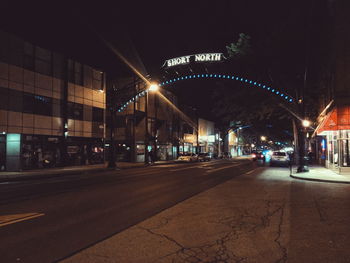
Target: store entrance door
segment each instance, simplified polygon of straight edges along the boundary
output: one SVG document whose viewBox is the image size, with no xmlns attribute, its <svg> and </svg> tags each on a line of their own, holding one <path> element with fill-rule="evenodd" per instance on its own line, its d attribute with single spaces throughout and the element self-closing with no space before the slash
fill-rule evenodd
<svg viewBox="0 0 350 263">
<path fill-rule="evenodd" d="M 349 145 L 349 140 L 347 139 L 341 139 L 340 141 L 339 139 L 340 153 L 340 157 L 339 166 L 344 167 L 349 167 L 350 165 Z"/>
</svg>

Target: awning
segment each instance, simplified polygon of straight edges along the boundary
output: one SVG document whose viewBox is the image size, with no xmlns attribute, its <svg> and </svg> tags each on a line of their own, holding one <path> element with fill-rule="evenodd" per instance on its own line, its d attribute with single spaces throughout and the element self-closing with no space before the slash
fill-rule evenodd
<svg viewBox="0 0 350 263">
<path fill-rule="evenodd" d="M 350 130 L 350 106 L 337 106 L 332 109 L 324 118 L 316 129 L 317 136 L 318 135 L 324 135 L 324 132 L 327 131 L 346 130 Z"/>
</svg>

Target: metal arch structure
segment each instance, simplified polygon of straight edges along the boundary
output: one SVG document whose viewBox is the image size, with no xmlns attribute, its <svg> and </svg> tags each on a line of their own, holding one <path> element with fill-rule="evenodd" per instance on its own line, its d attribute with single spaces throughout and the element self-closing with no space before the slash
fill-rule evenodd
<svg viewBox="0 0 350 263">
<path fill-rule="evenodd" d="M 286 93 L 279 90 L 263 84 L 256 81 L 233 75 L 221 74 L 209 74 L 190 74 L 178 77 L 164 81 L 158 85 L 161 87 L 167 86 L 179 81 L 194 79 L 222 79 L 239 81 L 252 87 L 256 87 L 271 93 L 276 96 L 284 100 L 289 103 L 294 103 L 294 98 Z M 139 98 L 144 96 L 149 91 L 146 89 L 139 93 L 134 97 L 129 100 L 116 110 L 121 113 L 129 104 L 133 102 Z"/>
</svg>

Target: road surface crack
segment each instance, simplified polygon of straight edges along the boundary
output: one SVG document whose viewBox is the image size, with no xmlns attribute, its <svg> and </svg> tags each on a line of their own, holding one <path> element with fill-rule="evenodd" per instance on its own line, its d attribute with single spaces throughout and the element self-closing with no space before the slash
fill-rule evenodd
<svg viewBox="0 0 350 263">
<path fill-rule="evenodd" d="M 321 207 L 320 203 L 321 199 L 318 200 L 314 199 L 315 206 L 318 213 L 319 214 L 320 222 L 325 222 L 327 221 L 327 217 L 326 213 Z"/>
<path fill-rule="evenodd" d="M 285 262 L 287 261 L 288 257 L 287 251 L 286 247 L 283 246 L 280 239 L 282 234 L 282 227 L 284 215 L 285 203 L 283 205 L 278 207 L 276 212 L 280 212 L 279 223 L 278 222 L 277 234 L 276 239 L 275 237 L 274 241 L 278 246 L 282 254 L 282 257 L 277 260 L 276 263 Z"/>
</svg>

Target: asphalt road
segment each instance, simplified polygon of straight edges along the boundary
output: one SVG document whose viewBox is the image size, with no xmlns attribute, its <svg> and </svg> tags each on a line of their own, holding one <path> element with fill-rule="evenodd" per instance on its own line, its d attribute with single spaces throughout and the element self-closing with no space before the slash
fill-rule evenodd
<svg viewBox="0 0 350 263">
<path fill-rule="evenodd" d="M 66 259 L 61 263 L 182 263 L 187 262 L 240 263 L 350 263 L 350 184 L 314 182 L 290 178 L 288 169 L 280 167 L 259 167 L 200 193 L 133 226 Z"/>
<path fill-rule="evenodd" d="M 0 254 L 2 263 L 13 262 L 30 262 L 41 263 L 58 261 L 111 236 L 156 214 L 165 209 L 252 169 L 255 165 L 244 160 L 238 161 L 221 160 L 205 163 L 159 165 L 143 168 L 132 169 L 94 174 L 75 175 L 36 180 L 0 184 Z"/>
</svg>

